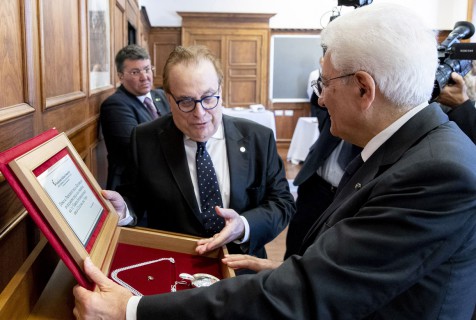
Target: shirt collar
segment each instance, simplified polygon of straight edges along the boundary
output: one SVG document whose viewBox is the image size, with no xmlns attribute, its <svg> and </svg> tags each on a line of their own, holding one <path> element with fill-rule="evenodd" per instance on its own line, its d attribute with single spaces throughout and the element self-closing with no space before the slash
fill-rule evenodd
<svg viewBox="0 0 476 320">
<path fill-rule="evenodd" d="M 150 92 L 149 92 L 145 95 L 141 96 L 137 96 L 138 100 L 139 99 L 143 104 L 145 99 L 147 96 L 152 102 L 152 97 Z"/>
<path fill-rule="evenodd" d="M 394 122 L 378 134 L 369 141 L 362 151 L 361 155 L 364 162 L 384 143 L 400 128 L 407 122 L 416 114 L 427 106 L 428 106 L 428 102 L 423 102 L 423 103 L 413 108 L 407 112 Z"/>
</svg>

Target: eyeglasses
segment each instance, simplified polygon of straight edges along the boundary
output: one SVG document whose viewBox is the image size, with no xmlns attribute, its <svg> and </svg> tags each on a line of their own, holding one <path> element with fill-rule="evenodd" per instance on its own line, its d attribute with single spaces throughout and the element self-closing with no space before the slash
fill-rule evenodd
<svg viewBox="0 0 476 320">
<path fill-rule="evenodd" d="M 129 75 L 134 78 L 138 78 L 143 73 L 147 75 L 147 74 L 151 74 L 154 70 L 155 72 L 155 67 L 153 66 L 149 66 L 142 69 L 132 69 L 131 71 L 123 72 L 124 73 Z"/>
<path fill-rule="evenodd" d="M 185 98 L 181 100 L 178 100 L 174 97 L 172 93 L 170 93 L 174 99 L 179 109 L 183 112 L 188 113 L 193 111 L 196 107 L 197 103 L 200 103 L 203 109 L 206 110 L 211 110 L 215 108 L 218 104 L 220 97 L 219 95 L 214 95 L 206 96 L 201 99 Z"/>
<path fill-rule="evenodd" d="M 319 97 L 321 96 L 324 88 L 328 86 L 328 82 L 329 82 L 332 80 L 338 79 L 355 75 L 355 73 L 350 73 L 352 74 L 348 74 L 336 77 L 330 79 L 324 80 L 320 77 L 316 80 L 311 81 L 311 86 L 316 95 Z"/>
</svg>

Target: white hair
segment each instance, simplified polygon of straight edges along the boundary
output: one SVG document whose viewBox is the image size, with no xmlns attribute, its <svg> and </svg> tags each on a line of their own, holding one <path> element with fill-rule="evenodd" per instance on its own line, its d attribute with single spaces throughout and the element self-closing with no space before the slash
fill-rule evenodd
<svg viewBox="0 0 476 320">
<path fill-rule="evenodd" d="M 412 107 L 429 100 L 433 89 L 435 76 L 438 63 L 437 52 L 436 34 L 422 23 L 421 19 L 410 10 L 400 5 L 385 3 L 367 5 L 350 12 L 332 21 L 322 33 L 322 45 L 326 54 L 330 54 L 331 62 L 334 68 L 344 73 L 350 73 L 362 70 L 368 72 L 374 79 L 381 93 L 394 105 L 402 107 Z"/>
</svg>

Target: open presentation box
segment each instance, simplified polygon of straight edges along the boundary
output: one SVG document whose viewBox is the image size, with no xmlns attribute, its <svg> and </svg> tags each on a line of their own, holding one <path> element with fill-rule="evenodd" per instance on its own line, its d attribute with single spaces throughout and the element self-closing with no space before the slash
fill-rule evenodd
<svg viewBox="0 0 476 320">
<path fill-rule="evenodd" d="M 112 274 L 116 281 L 141 294 L 151 294 L 189 289 L 190 284 L 183 284 L 179 275 L 183 273 L 193 274 L 206 273 L 221 279 L 234 276 L 234 271 L 222 264 L 220 259 L 227 253 L 226 246 L 202 256 L 196 254 L 195 249 L 197 238 L 185 235 L 142 228 L 133 228 L 117 227 L 118 216 L 111 204 L 101 196 L 100 187 L 65 134 L 52 129 L 11 149 L 0 153 L 0 170 L 22 201 L 25 207 L 79 284 L 90 289 L 95 288 L 83 271 L 83 261 L 87 256 L 108 275 Z"/>
</svg>

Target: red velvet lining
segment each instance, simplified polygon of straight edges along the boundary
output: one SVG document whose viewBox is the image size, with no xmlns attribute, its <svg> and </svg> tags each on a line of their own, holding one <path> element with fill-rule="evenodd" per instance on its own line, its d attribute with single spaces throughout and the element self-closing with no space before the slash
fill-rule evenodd
<svg viewBox="0 0 476 320">
<path fill-rule="evenodd" d="M 201 256 L 179 253 L 165 250 L 155 249 L 119 243 L 117 247 L 115 255 L 110 268 L 110 273 L 117 269 L 148 261 L 155 260 L 162 258 L 173 258 L 175 261 L 175 266 L 170 262 L 166 260 L 123 271 L 118 273 L 118 277 L 123 281 L 127 283 L 142 294 L 147 295 L 170 292 L 171 286 L 177 281 L 183 281 L 179 277 L 179 273 L 187 273 L 191 274 L 200 273 L 208 273 L 222 280 L 222 275 L 220 265 L 220 260 Z M 189 285 L 176 285 L 177 291 L 191 288 Z"/>
</svg>

